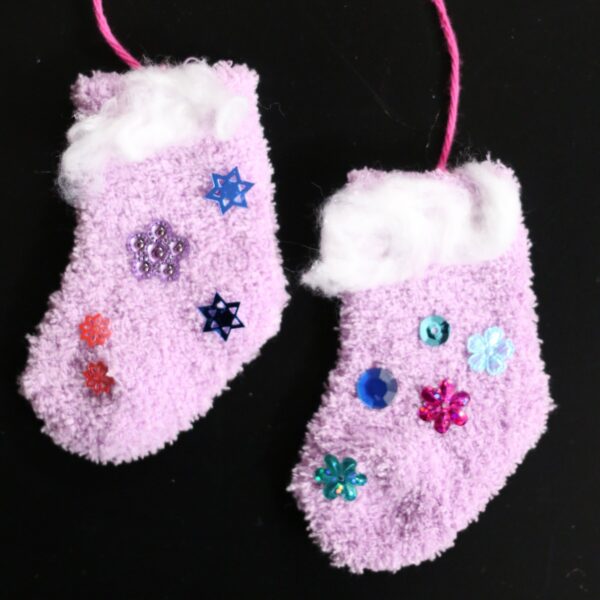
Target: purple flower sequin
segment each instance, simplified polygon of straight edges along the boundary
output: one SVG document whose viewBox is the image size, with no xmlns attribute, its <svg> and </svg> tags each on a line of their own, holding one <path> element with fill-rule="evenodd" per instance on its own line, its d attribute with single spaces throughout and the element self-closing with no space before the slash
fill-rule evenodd
<svg viewBox="0 0 600 600">
<path fill-rule="evenodd" d="M 139 279 L 146 279 L 156 275 L 163 281 L 173 281 L 178 278 L 180 270 L 180 259 L 188 254 L 189 248 L 188 242 L 174 233 L 172 227 L 165 220 L 156 220 L 143 232 L 137 232 L 130 236 L 127 243 L 127 247 L 131 254 L 131 265 L 133 274 Z"/>
</svg>

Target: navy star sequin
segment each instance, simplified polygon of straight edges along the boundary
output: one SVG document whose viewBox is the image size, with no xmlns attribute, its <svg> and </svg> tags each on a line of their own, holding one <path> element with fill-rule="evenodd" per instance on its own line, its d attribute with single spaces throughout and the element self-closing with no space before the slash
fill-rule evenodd
<svg viewBox="0 0 600 600">
<path fill-rule="evenodd" d="M 225 302 L 217 292 L 211 305 L 197 308 L 206 319 L 206 322 L 202 332 L 217 332 L 225 342 L 227 340 L 232 329 L 245 327 L 237 316 L 240 302 Z"/>
<path fill-rule="evenodd" d="M 247 208 L 246 196 L 245 195 L 255 184 L 251 182 L 242 180 L 237 166 L 226 175 L 221 175 L 216 173 L 212 173 L 213 187 L 205 196 L 206 199 L 218 202 L 222 214 L 225 214 L 230 208 L 234 207 Z"/>
</svg>

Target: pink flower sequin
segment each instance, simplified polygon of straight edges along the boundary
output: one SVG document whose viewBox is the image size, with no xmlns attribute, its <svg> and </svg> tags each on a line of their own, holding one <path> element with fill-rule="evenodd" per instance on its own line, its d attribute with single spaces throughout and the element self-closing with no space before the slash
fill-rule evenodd
<svg viewBox="0 0 600 600">
<path fill-rule="evenodd" d="M 438 388 L 427 386 L 422 389 L 421 393 L 422 405 L 419 409 L 418 417 L 427 422 L 433 421 L 435 430 L 440 433 L 446 433 L 452 424 L 462 426 L 467 422 L 468 418 L 464 411 L 465 406 L 469 403 L 470 397 L 468 393 L 463 391 L 456 392 L 456 386 L 445 378 L 440 384 Z"/>
</svg>

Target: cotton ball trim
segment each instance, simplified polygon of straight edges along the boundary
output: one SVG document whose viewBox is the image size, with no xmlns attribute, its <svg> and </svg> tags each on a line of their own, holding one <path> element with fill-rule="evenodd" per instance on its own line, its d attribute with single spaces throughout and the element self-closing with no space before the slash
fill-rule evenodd
<svg viewBox="0 0 600 600">
<path fill-rule="evenodd" d="M 515 238 L 521 218 L 520 187 L 512 171 L 500 163 L 488 160 L 480 163 L 471 162 L 451 173 L 406 173 L 397 171 L 383 174 L 379 179 L 365 181 L 360 172 L 355 173 L 352 181 L 330 198 L 322 212 L 321 244 L 320 257 L 303 277 L 303 283 L 328 295 L 358 291 L 399 282 L 415 276 L 422 276 L 429 266 L 471 264 L 496 258 L 505 252 Z"/>
<path fill-rule="evenodd" d="M 186 144 L 203 137 L 212 136 L 221 141 L 231 139 L 241 125 L 248 110 L 247 99 L 230 92 L 207 62 L 193 59 L 176 66 L 150 66 L 130 71 L 120 77 L 121 85 L 115 87 L 115 94 L 104 102 L 96 113 L 80 113 L 76 122 L 67 133 L 68 146 L 61 159 L 59 182 L 66 200 L 75 205 L 80 199 L 78 192 L 83 186 L 92 184 L 105 165 L 113 159 L 129 162 L 141 161 L 170 146 Z"/>
</svg>

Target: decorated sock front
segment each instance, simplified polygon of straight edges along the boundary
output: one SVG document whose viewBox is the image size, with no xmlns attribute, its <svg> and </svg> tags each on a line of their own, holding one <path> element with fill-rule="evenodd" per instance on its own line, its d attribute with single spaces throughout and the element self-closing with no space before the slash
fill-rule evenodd
<svg viewBox="0 0 600 600">
<path fill-rule="evenodd" d="M 353 572 L 393 570 L 432 559 L 454 544 L 458 532 L 473 522 L 543 433 L 552 406 L 538 340 L 528 237 L 522 221 L 518 182 L 511 171 L 497 162 L 470 163 L 449 173 L 440 170 L 424 173 L 357 171 L 350 174 L 348 184 L 330 199 L 323 210 L 320 257 L 303 279 L 310 287 L 341 299 L 339 356 L 321 406 L 309 425 L 299 464 L 295 467 L 290 488 L 307 519 L 310 534 L 337 566 L 346 566 Z"/>
<path fill-rule="evenodd" d="M 73 89 L 77 120 L 68 134 L 69 145 L 62 158 L 60 183 L 67 200 L 76 207 L 78 219 L 74 249 L 59 291 L 53 294 L 38 333 L 30 338 L 30 356 L 20 385 L 52 439 L 66 449 L 99 462 L 125 462 L 159 450 L 209 410 L 214 399 L 243 366 L 257 356 L 262 345 L 277 332 L 287 296 L 278 246 L 268 147 L 261 128 L 256 96 L 257 74 L 245 67 L 223 62 L 212 65 L 192 60 L 177 66 L 145 66 L 122 75 L 96 72 L 90 77 L 80 76 Z"/>
</svg>

